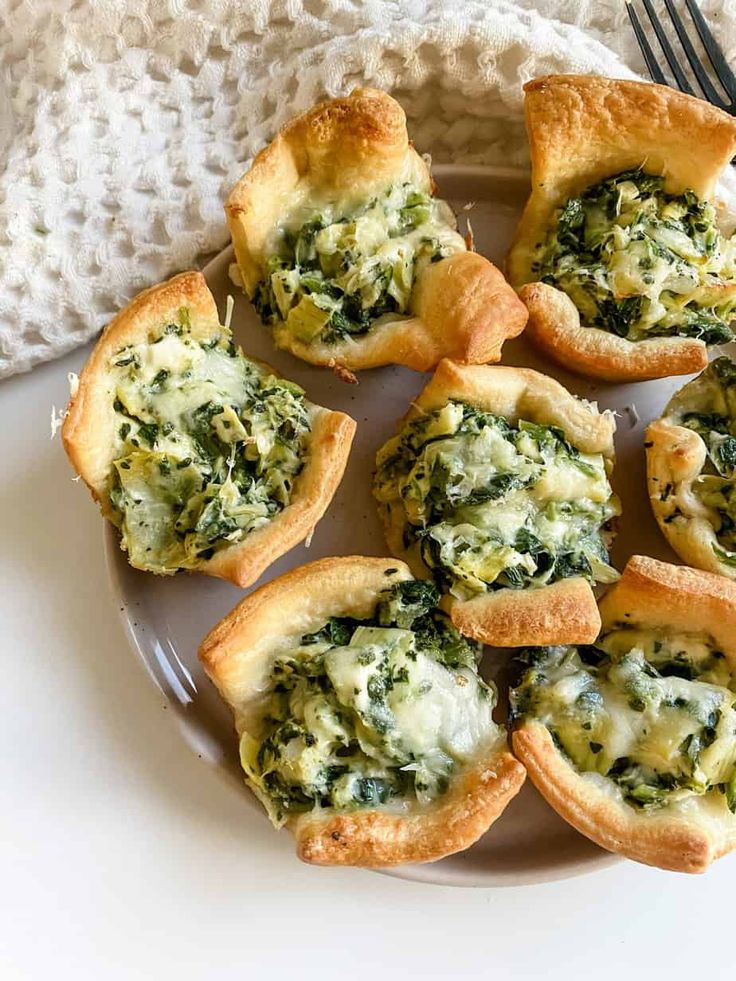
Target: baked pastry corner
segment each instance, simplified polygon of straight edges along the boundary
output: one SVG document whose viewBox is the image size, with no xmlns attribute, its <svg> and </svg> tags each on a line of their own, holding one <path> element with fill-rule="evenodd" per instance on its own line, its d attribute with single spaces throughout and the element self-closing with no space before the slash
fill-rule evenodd
<svg viewBox="0 0 736 981">
<path fill-rule="evenodd" d="M 534 519 L 535 481 L 541 495 L 538 517 L 547 530 L 567 521 L 562 513 L 549 524 L 544 509 L 572 507 L 565 497 L 575 498 L 577 483 L 588 478 L 595 480 L 594 495 L 601 509 L 598 525 L 607 525 L 620 509 L 608 483 L 614 460 L 614 417 L 578 399 L 555 380 L 531 369 L 502 366 L 462 366 L 444 359 L 399 425 L 399 433 L 379 451 L 374 491 L 390 552 L 408 563 L 417 578 L 437 577 L 446 593 L 443 602 L 461 633 L 500 648 L 535 644 L 588 643 L 596 638 L 601 624 L 589 578 L 609 581 L 618 575 L 597 553 L 594 560 L 599 569 L 596 575 L 580 555 L 576 564 L 588 574 L 572 570 L 555 577 L 542 571 L 542 559 L 535 561 L 535 569 L 522 574 L 532 555 L 547 551 L 528 523 Z M 503 440 L 497 469 L 483 476 L 482 467 L 491 468 L 495 426 L 528 427 L 514 438 L 519 446 L 536 436 L 553 441 L 558 449 L 527 446 L 529 458 L 516 457 L 525 473 L 516 475 L 503 454 L 512 452 Z M 492 444 L 473 450 L 465 466 L 447 409 L 478 414 L 478 425 Z M 540 454 L 560 452 L 562 470 L 555 476 L 552 468 L 535 473 L 533 460 Z M 466 512 L 488 499 L 489 514 L 472 530 Z M 429 426 L 426 445 L 417 447 L 411 434 L 417 426 Z M 497 555 L 515 554 L 513 567 L 495 566 Z M 459 543 L 455 558 L 443 558 L 454 533 Z M 484 559 L 485 519 L 490 523 L 489 555 Z M 458 489 L 478 476 L 467 495 L 468 509 Z M 427 493 L 423 501 L 416 501 L 414 490 L 421 485 Z M 453 474 L 446 477 L 444 458 L 452 459 Z M 513 542 L 523 534 L 530 552 Z M 472 570 L 466 556 L 481 552 Z M 444 431 L 449 441 L 446 450 L 438 439 Z M 557 562 L 557 547 L 551 546 L 550 561 Z M 524 520 L 525 502 L 531 505 L 530 519 Z M 466 429 L 472 430 L 476 422 L 469 418 Z M 434 488 L 435 477 L 445 489 Z M 430 549 L 439 547 L 439 559 Z M 496 538 L 504 541 L 491 549 Z"/>
<path fill-rule="evenodd" d="M 507 276 L 529 309 L 528 334 L 539 348 L 562 365 L 580 373 L 610 381 L 635 381 L 698 371 L 707 365 L 706 341 L 712 326 L 685 336 L 658 336 L 658 331 L 630 340 L 632 320 L 612 327 L 614 317 L 622 317 L 621 311 L 600 316 L 609 326 L 594 326 L 562 289 L 541 279 L 535 263 L 559 208 L 613 176 L 643 171 L 664 177 L 664 191 L 675 196 L 690 191 L 705 203 L 712 199 L 717 178 L 736 151 L 736 121 L 726 113 L 705 102 L 660 85 L 590 76 L 561 75 L 538 78 L 525 85 L 525 111 L 532 161 L 532 190 L 507 259 Z M 616 296 L 635 299 L 646 286 L 616 285 Z M 703 299 L 703 303 L 718 302 L 715 296 Z M 726 287 L 736 296 L 736 282 Z"/>
<path fill-rule="evenodd" d="M 197 350 L 222 353 L 227 365 L 243 360 L 255 377 L 276 379 L 269 368 L 250 361 L 233 347 L 229 328 L 221 325 L 216 305 L 201 273 L 188 271 L 141 293 L 108 324 L 80 374 L 78 387 L 72 396 L 62 430 L 63 445 L 75 470 L 84 480 L 105 516 L 120 528 L 126 519 L 112 499 L 122 468 L 129 475 L 131 466 L 141 465 L 140 488 L 132 498 L 131 513 L 167 474 L 181 475 L 182 484 L 162 491 L 162 501 L 175 494 L 180 514 L 199 491 L 192 469 L 192 456 L 177 448 L 190 446 L 185 422 L 181 433 L 170 421 L 164 428 L 149 419 L 156 397 L 178 398 L 177 392 L 186 390 L 185 398 L 197 402 L 197 382 L 177 375 L 181 353 L 173 347 L 181 336 Z M 177 544 L 183 536 L 172 531 L 177 518 L 173 510 L 165 520 L 148 514 L 132 519 L 128 544 L 129 559 L 136 567 L 168 575 L 183 567 L 223 578 L 243 587 L 253 583 L 274 560 L 304 539 L 324 513 L 342 478 L 356 425 L 349 416 L 308 403 L 298 387 L 284 383 L 285 392 L 293 391 L 308 424 L 302 468 L 295 474 L 288 502 L 239 537 L 236 526 L 225 529 L 232 538 L 213 543 L 214 547 L 183 555 Z M 219 396 L 217 371 L 202 381 L 202 403 Z M 229 430 L 242 424 L 234 417 L 222 420 L 218 433 L 226 442 L 217 444 L 225 455 Z M 123 374 L 142 366 L 156 376 L 134 385 Z M 167 540 L 157 565 L 144 558 L 161 541 Z M 132 548 L 140 535 L 150 535 L 149 547 Z M 181 418 L 189 419 L 198 413 L 187 410 Z M 208 427 L 205 442 L 216 438 Z M 243 431 L 245 443 L 257 441 Z"/>
<path fill-rule="evenodd" d="M 276 345 L 311 363 L 360 370 L 397 362 L 419 371 L 430 370 L 443 356 L 474 363 L 498 361 L 503 341 L 522 332 L 528 316 L 525 308 L 493 263 L 466 248 L 448 209 L 433 198 L 434 186 L 426 161 L 410 145 L 403 109 L 386 93 L 373 89 L 355 89 L 349 96 L 320 104 L 292 120 L 259 155 L 228 197 L 225 207 L 243 288 L 271 327 Z M 365 219 L 368 210 L 382 223 L 406 214 L 406 229 L 392 227 L 387 240 L 372 218 L 360 232 L 343 223 Z M 421 237 L 414 259 L 397 258 L 395 245 L 406 234 L 405 251 L 413 234 Z M 315 251 L 320 229 L 330 236 L 323 253 Z M 379 259 L 380 249 L 387 249 L 393 258 Z M 350 235 L 349 248 L 341 239 L 342 232 Z M 380 267 L 378 278 L 364 271 Z M 434 222 L 424 235 L 422 221 Z M 333 269 L 336 256 L 342 264 Z"/>
<path fill-rule="evenodd" d="M 595 770 L 596 762 L 609 751 L 606 737 L 600 735 L 595 720 L 596 705 L 606 712 L 608 696 L 577 682 L 574 667 L 558 685 L 572 684 L 579 695 L 578 703 L 593 707 L 580 725 L 579 739 L 590 740 L 590 749 L 579 750 L 588 757 L 590 770 L 583 773 L 570 758 L 570 733 L 554 734 L 563 716 L 541 719 L 528 690 L 534 686 L 534 664 L 541 673 L 550 671 L 548 663 L 534 657 L 525 679 L 512 695 L 518 721 L 511 737 L 515 754 L 523 762 L 535 786 L 555 810 L 576 829 L 602 847 L 643 863 L 669 870 L 692 873 L 703 872 L 717 858 L 736 848 L 736 796 L 720 788 L 700 789 L 696 779 L 690 794 L 686 777 L 664 778 L 668 771 L 643 771 L 641 787 L 630 781 L 623 793 L 612 779 Z M 630 668 L 637 656 L 624 668 L 626 646 L 639 643 L 651 662 L 648 669 L 644 664 L 643 677 L 687 679 L 689 663 L 683 650 L 677 654 L 672 668 L 662 661 L 664 647 L 671 642 L 672 650 L 691 644 L 699 654 L 712 648 L 720 673 L 736 670 L 736 584 L 705 572 L 674 566 L 641 555 L 630 558 L 620 580 L 608 590 L 600 605 L 603 627 L 600 643 L 606 644 L 606 636 L 617 636 L 627 684 L 624 692 L 637 714 L 648 710 L 635 702 L 641 696 Z M 651 740 L 647 750 L 652 767 L 665 750 L 676 773 L 678 752 L 695 759 L 718 740 L 733 740 L 727 722 L 722 725 L 719 716 L 706 720 L 707 739 L 700 743 L 688 738 L 682 746 L 672 745 L 665 732 L 655 732 L 662 712 L 685 712 L 685 728 L 689 727 L 687 698 L 677 679 L 666 707 L 651 717 Z M 613 714 L 609 739 L 619 747 L 625 732 L 617 714 Z M 614 760 L 611 774 L 627 767 L 636 775 L 635 757 Z M 729 688 L 723 687 L 719 696 L 730 704 Z M 594 663 L 593 655 L 587 654 L 583 665 Z M 677 778 L 686 789 L 680 794 Z M 620 647 L 627 635 L 633 639 Z"/>
<path fill-rule="evenodd" d="M 271 716 L 283 717 L 284 708 L 272 711 L 267 707 L 274 678 L 299 677 L 298 663 L 320 644 L 317 658 L 337 657 L 321 687 L 321 695 L 311 695 L 309 718 L 319 720 L 327 710 L 319 698 L 332 699 L 354 651 L 360 664 L 378 665 L 369 647 L 355 647 L 354 629 L 376 617 L 379 601 L 403 586 L 426 592 L 426 585 L 414 582 L 406 565 L 395 560 L 355 556 L 323 559 L 290 571 L 247 596 L 204 640 L 198 652 L 205 670 L 233 711 L 248 783 L 279 826 L 284 824 L 295 836 L 299 858 L 314 864 L 383 867 L 405 863 L 433 861 L 471 846 L 492 824 L 524 783 L 524 769 L 508 751 L 505 731 L 491 722 L 487 732 L 475 731 L 478 745 L 464 762 L 451 769 L 445 789 L 425 800 L 414 799 L 408 790 L 382 801 L 350 798 L 341 806 L 335 806 L 335 781 L 321 790 L 326 799 L 299 798 L 310 789 L 302 762 L 297 777 L 292 772 L 290 793 L 297 802 L 295 810 L 268 797 L 265 746 L 274 744 Z M 340 717 L 354 719 L 356 711 L 365 724 L 361 740 L 379 740 L 360 691 L 378 693 L 372 680 L 353 674 L 338 692 Z M 303 761 L 309 752 L 324 752 L 339 729 L 331 729 L 329 740 L 317 722 L 316 744 L 306 721 L 286 716 L 290 739 L 303 738 L 311 749 L 298 752 L 276 750 L 276 770 L 285 755 Z M 374 785 L 389 780 L 397 759 L 384 773 L 380 768 L 385 747 L 365 759 L 347 747 L 338 754 L 350 781 L 352 768 L 373 773 Z M 379 728 L 401 744 L 406 737 L 437 739 L 436 733 L 417 734 L 417 725 L 404 732 L 400 716 L 403 704 L 399 699 Z M 457 663 L 456 693 L 473 691 L 475 670 Z M 413 685 L 411 662 L 401 668 L 393 664 L 393 695 L 406 682 Z M 460 703 L 452 717 L 432 715 L 432 726 L 458 725 L 462 717 Z M 389 642 L 406 642 L 406 632 L 392 626 L 383 631 Z M 413 592 L 399 619 L 405 624 L 420 600 Z M 411 770 L 424 766 L 422 752 L 415 748 Z M 442 684 L 445 670 L 435 663 L 435 684 Z M 414 703 L 428 697 L 426 687 L 412 696 Z M 303 670 L 307 678 L 320 672 L 319 664 Z M 322 781 L 319 772 L 309 771 L 312 784 Z M 350 623 L 345 636 L 337 636 L 344 622 Z M 270 787 L 282 786 L 273 777 Z M 345 641 L 350 646 L 334 648 Z"/>
</svg>

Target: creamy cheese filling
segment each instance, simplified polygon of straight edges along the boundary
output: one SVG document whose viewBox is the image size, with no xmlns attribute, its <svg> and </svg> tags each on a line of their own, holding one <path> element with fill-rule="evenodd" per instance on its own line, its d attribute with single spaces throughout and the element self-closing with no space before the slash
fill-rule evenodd
<svg viewBox="0 0 736 981">
<path fill-rule="evenodd" d="M 503 731 L 491 719 L 497 693 L 477 675 L 480 647 L 462 638 L 437 606 L 438 594 L 432 584 L 409 580 L 382 592 L 372 619 L 332 618 L 316 632 L 303 636 L 274 660 L 263 714 L 241 734 L 241 759 L 248 781 L 278 827 L 293 814 L 320 808 L 350 809 L 383 806 L 402 807 L 427 804 L 446 791 L 454 774 L 504 739 Z"/>
<path fill-rule="evenodd" d="M 714 791 L 723 794 L 730 811 L 736 812 L 736 680 L 727 659 L 708 636 L 631 628 L 626 625 L 601 636 L 596 646 L 535 648 L 525 651 L 520 658 L 528 665 L 519 685 L 511 693 L 512 713 L 515 719 L 541 721 L 551 733 L 556 744 L 581 773 L 606 778 L 633 807 L 656 808 Z"/>
<path fill-rule="evenodd" d="M 699 515 L 705 515 L 713 526 L 717 541 L 712 546 L 717 558 L 726 565 L 736 567 L 736 364 L 726 357 L 716 358 L 696 379 L 683 387 L 672 399 L 665 410 L 665 417 L 674 424 L 691 429 L 699 435 L 705 447 L 704 465 L 699 476 L 692 481 L 687 494 L 679 494 L 667 520 L 677 522 L 689 518 L 686 509 L 691 502 L 688 495 L 693 494 Z M 675 488 L 670 486 L 661 489 L 660 496 L 664 502 L 675 493 Z"/>
<path fill-rule="evenodd" d="M 664 179 L 638 170 L 619 174 L 591 187 L 557 211 L 546 239 L 538 245 L 532 269 L 542 280 L 566 292 L 578 308 L 583 325 L 603 329 L 633 341 L 659 336 L 687 336 L 701 338 L 709 345 L 733 340 L 732 324 L 736 316 L 736 238 L 727 239 L 718 232 L 714 207 L 689 191 L 679 196 L 664 192 Z"/>
<path fill-rule="evenodd" d="M 113 355 L 108 368 L 114 380 L 115 440 L 110 478 L 110 502 L 132 565 L 161 574 L 195 565 L 221 548 L 243 540 L 252 531 L 265 524 L 290 501 L 294 480 L 304 464 L 311 419 L 300 387 L 272 376 L 233 347 L 228 329 L 204 344 L 192 335 L 188 310 L 182 307 L 176 322 L 166 325 L 146 343 L 126 346 Z"/>
<path fill-rule="evenodd" d="M 408 313 L 413 286 L 424 265 L 467 249 L 456 229 L 454 217 L 447 204 L 414 187 L 410 182 L 388 188 L 383 194 L 345 214 L 339 205 L 326 205 L 295 228 L 285 227 L 265 265 L 264 276 L 252 299 L 265 324 L 283 323 L 299 341 L 332 343 L 366 333 L 377 322 L 396 319 Z"/>
<path fill-rule="evenodd" d="M 558 428 L 522 421 L 513 426 L 500 417 L 453 399 L 442 408 L 418 417 L 379 451 L 374 493 L 381 505 L 401 509 L 406 519 L 405 548 L 416 548 L 442 587 L 463 600 L 493 588 L 539 586 L 580 574 L 591 581 L 610 582 L 618 576 L 607 560 L 608 524 L 621 508 L 612 491 L 602 455 L 580 453 Z"/>
</svg>

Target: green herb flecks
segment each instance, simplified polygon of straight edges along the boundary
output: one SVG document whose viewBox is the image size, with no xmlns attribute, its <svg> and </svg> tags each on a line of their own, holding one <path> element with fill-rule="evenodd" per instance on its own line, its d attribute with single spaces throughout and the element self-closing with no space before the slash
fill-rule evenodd
<svg viewBox="0 0 736 981">
<path fill-rule="evenodd" d="M 292 815 L 317 808 L 349 809 L 379 807 L 400 801 L 423 805 L 445 792 L 453 774 L 501 736 L 492 719 L 496 691 L 478 676 L 479 646 L 462 638 L 436 603 L 439 595 L 433 585 L 411 580 L 396 584 L 380 593 L 373 615 L 365 619 L 332 618 L 318 629 L 302 637 L 274 661 L 269 684 L 270 694 L 259 726 L 241 740 L 241 757 L 247 777 L 277 825 Z"/>
<path fill-rule="evenodd" d="M 715 208 L 689 191 L 677 196 L 664 191 L 664 179 L 636 170 L 615 175 L 591 187 L 559 209 L 545 241 L 539 247 L 532 269 L 541 280 L 566 292 L 578 308 L 583 325 L 597 327 L 632 341 L 661 336 L 684 336 L 702 339 L 707 345 L 733 341 L 732 325 L 736 316 L 736 239 L 726 240 L 717 229 Z"/>
<path fill-rule="evenodd" d="M 595 647 L 557 647 L 529 649 L 518 655 L 524 673 L 511 694 L 512 719 L 540 721 L 547 727 L 560 751 L 580 771 L 613 780 L 625 800 L 637 809 L 655 809 L 712 791 L 725 792 L 729 808 L 736 811 L 736 739 L 735 680 L 728 662 L 706 635 L 679 636 L 631 627 L 614 629 L 600 637 Z"/>
<path fill-rule="evenodd" d="M 723 356 L 716 359 L 698 376 L 677 392 L 670 401 L 665 411 L 665 417 L 674 423 L 694 431 L 702 439 L 705 450 L 705 460 L 699 476 L 692 482 L 692 492 L 707 509 L 712 518 L 716 540 L 712 545 L 716 558 L 726 566 L 736 567 L 736 364 L 727 357 Z"/>
<path fill-rule="evenodd" d="M 374 494 L 383 508 L 401 509 L 406 520 L 405 547 L 416 550 L 441 587 L 462 599 L 490 589 L 535 587 L 573 576 L 582 576 L 591 581 L 612 581 L 617 575 L 608 563 L 607 544 L 610 521 L 620 510 L 610 486 L 604 461 L 599 454 L 585 455 L 570 443 L 559 428 L 520 421 L 514 426 L 497 416 L 456 400 L 443 407 L 417 417 L 379 452 Z"/>
<path fill-rule="evenodd" d="M 168 573 L 192 566 L 222 548 L 241 540 L 289 504 L 294 482 L 303 465 L 311 422 L 301 388 L 272 376 L 234 350 L 227 330 L 203 344 L 192 336 L 188 311 L 181 309 L 176 323 L 164 325 L 159 336 L 134 347 L 128 346 L 111 359 L 117 385 L 114 406 L 119 444 L 110 477 L 110 498 L 132 565 L 152 571 Z"/>
<path fill-rule="evenodd" d="M 284 233 L 276 253 L 265 263 L 264 277 L 255 290 L 253 302 L 264 323 L 271 325 L 283 322 L 296 339 L 308 343 L 318 340 L 328 344 L 367 333 L 378 318 L 388 314 L 395 318 L 408 314 L 414 281 L 426 264 L 465 249 L 464 242 L 457 232 L 448 206 L 406 183 L 388 188 L 384 194 L 347 213 L 338 209 L 315 215 L 299 228 Z"/>
</svg>

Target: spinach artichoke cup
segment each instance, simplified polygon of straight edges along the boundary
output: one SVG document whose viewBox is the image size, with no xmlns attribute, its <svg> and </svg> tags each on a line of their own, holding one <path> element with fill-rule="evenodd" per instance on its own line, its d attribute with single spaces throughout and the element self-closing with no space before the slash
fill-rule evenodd
<svg viewBox="0 0 736 981">
<path fill-rule="evenodd" d="M 685 562 L 696 567 L 736 579 L 736 364 L 726 356 L 713 360 L 707 369 L 677 392 L 667 405 L 662 417 L 649 425 L 646 436 L 647 470 L 650 501 L 660 528 L 670 544 Z"/>
<path fill-rule="evenodd" d="M 575 397 L 554 380 L 531 369 L 495 366 L 461 366 L 445 359 L 413 404 L 398 431 L 378 452 L 374 491 L 390 552 L 404 559 L 418 578 L 433 578 L 446 595 L 443 601 L 455 625 L 465 635 L 495 646 L 594 641 L 601 622 L 591 584 L 613 582 L 619 575 L 607 560 L 613 520 L 621 508 L 608 480 L 614 464 L 614 417 Z"/>
<path fill-rule="evenodd" d="M 594 645 L 532 648 L 521 655 L 527 669 L 511 696 L 514 753 L 525 766 L 533 783 L 554 809 L 576 829 L 606 849 L 650 865 L 681 872 L 702 872 L 717 858 L 736 848 L 736 584 L 722 577 L 634 555 L 601 602 L 602 631 Z"/>
<path fill-rule="evenodd" d="M 82 372 L 62 429 L 63 444 L 77 473 L 83 478 L 105 515 L 121 532 L 121 545 L 133 567 L 164 575 L 186 568 L 225 578 L 242 587 L 253 583 L 273 561 L 306 537 L 323 515 L 341 479 L 356 426 L 351 417 L 311 404 L 297 385 L 276 376 L 268 367 L 248 359 L 233 344 L 229 327 L 220 324 L 216 306 L 202 275 L 191 271 L 138 295 L 106 328 Z"/>
<path fill-rule="evenodd" d="M 384 92 L 359 88 L 348 97 L 321 104 L 291 121 L 258 156 L 228 198 L 225 207 L 237 262 L 236 276 L 278 345 L 308 362 L 357 370 L 395 363 L 422 371 L 431 369 L 444 356 L 471 363 L 498 362 L 503 341 L 522 332 L 528 312 L 500 272 L 487 259 L 467 249 L 450 208 L 436 197 L 428 166 L 408 141 L 405 115 L 399 104 Z"/>
<path fill-rule="evenodd" d="M 508 277 L 529 309 L 528 335 L 544 353 L 568 369 L 611 381 L 634 381 L 699 371 L 707 365 L 707 346 L 733 340 L 736 317 L 736 239 L 722 236 L 712 200 L 717 178 L 736 152 L 736 119 L 705 102 L 660 85 L 585 76 L 564 75 L 538 78 L 525 85 L 525 109 L 532 161 L 532 190 L 507 260 Z"/>
<path fill-rule="evenodd" d="M 468 847 L 486 831 L 520 789 L 525 777 L 524 768 L 509 753 L 505 729 L 492 721 L 497 692 L 478 676 L 479 646 L 462 638 L 437 605 L 438 592 L 431 583 L 415 581 L 404 564 L 392 559 L 347 557 L 324 559 L 290 571 L 247 596 L 204 640 L 198 653 L 206 671 L 233 712 L 247 784 L 259 798 L 276 827 L 286 826 L 296 836 L 299 858 L 316 864 L 376 867 L 435 860 Z"/>
</svg>

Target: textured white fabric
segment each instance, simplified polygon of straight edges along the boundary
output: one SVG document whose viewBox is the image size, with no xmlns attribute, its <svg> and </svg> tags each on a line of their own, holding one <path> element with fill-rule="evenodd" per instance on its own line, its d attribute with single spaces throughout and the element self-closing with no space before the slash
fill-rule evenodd
<svg viewBox="0 0 736 981">
<path fill-rule="evenodd" d="M 521 83 L 539 73 L 571 71 L 626 77 L 644 71 L 621 0 L 566 0 L 499 2 L 416 0 L 250 0 L 7 0 L 0 32 L 0 377 L 61 354 L 90 338 L 134 293 L 227 244 L 222 201 L 253 155 L 294 112 L 365 82 L 391 91 L 405 106 L 415 144 L 436 159 L 523 166 L 527 153 L 521 111 Z M 701 2 L 731 62 L 736 61 L 736 4 L 731 0 Z"/>
</svg>

